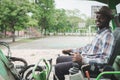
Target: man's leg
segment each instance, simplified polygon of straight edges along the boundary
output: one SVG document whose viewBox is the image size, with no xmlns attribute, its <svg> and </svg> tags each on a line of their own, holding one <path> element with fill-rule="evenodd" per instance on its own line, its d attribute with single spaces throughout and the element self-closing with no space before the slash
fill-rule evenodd
<svg viewBox="0 0 120 80">
<path fill-rule="evenodd" d="M 73 62 L 72 61 L 72 57 L 70 56 L 61 56 L 57 58 L 55 67 L 55 71 L 56 77 L 60 80 L 65 80 L 65 79 L 64 75 L 69 74 L 69 70 L 72 66 Z M 54 75 L 54 80 L 56 80 L 55 76 Z"/>
<path fill-rule="evenodd" d="M 56 60 L 56 64 L 65 62 L 69 62 L 72 61 L 72 56 L 59 56 Z"/>
<path fill-rule="evenodd" d="M 69 74 L 69 69 L 73 67 L 73 62 L 71 61 L 69 62 L 65 62 L 56 64 L 55 67 L 55 74 L 59 80 L 65 80 L 64 74 L 65 75 Z M 56 79 L 55 78 L 55 80 L 56 80 Z"/>
</svg>

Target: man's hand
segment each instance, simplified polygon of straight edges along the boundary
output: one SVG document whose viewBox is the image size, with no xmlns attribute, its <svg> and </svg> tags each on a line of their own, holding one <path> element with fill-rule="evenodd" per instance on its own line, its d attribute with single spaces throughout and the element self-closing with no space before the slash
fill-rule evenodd
<svg viewBox="0 0 120 80">
<path fill-rule="evenodd" d="M 71 55 L 72 50 L 70 49 L 66 50 L 63 50 L 62 53 L 65 54 Z"/>
<path fill-rule="evenodd" d="M 82 62 L 82 55 L 81 57 L 80 53 L 75 53 L 73 56 L 72 61 L 80 63 Z"/>
</svg>

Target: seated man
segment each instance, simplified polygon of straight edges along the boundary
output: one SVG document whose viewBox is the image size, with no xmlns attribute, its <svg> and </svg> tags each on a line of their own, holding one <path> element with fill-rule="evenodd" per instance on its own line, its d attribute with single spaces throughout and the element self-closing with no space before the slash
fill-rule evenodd
<svg viewBox="0 0 120 80">
<path fill-rule="evenodd" d="M 61 80 L 65 80 L 64 74 L 65 75 L 69 74 L 69 69 L 73 67 L 73 63 L 75 62 L 79 64 L 79 67 L 81 67 L 81 65 L 89 63 L 90 60 L 95 60 L 99 62 L 104 62 L 104 59 L 110 55 L 113 45 L 114 39 L 113 35 L 110 29 L 109 23 L 110 21 L 113 17 L 112 12 L 107 6 L 103 6 L 97 13 L 96 11 L 96 18 L 95 23 L 96 21 L 96 27 L 100 28 L 99 29 L 95 37 L 91 43 L 91 44 L 81 48 L 80 49 L 76 49 L 78 51 L 72 55 L 74 56 L 61 56 L 57 58 L 55 68 L 55 73 L 58 79 Z M 63 53 L 73 52 L 74 50 L 75 49 L 73 49 L 68 50 L 63 50 Z M 92 57 L 87 57 L 90 55 L 92 55 Z M 56 78 L 53 79 L 56 80 Z"/>
</svg>

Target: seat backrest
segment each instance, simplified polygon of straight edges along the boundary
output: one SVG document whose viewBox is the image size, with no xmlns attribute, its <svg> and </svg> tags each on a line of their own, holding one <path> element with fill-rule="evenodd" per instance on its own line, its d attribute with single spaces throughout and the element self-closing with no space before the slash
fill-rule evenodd
<svg viewBox="0 0 120 80">
<path fill-rule="evenodd" d="M 120 55 L 120 33 L 119 31 L 118 36 L 119 37 L 117 41 L 115 38 L 115 45 L 114 45 L 112 53 L 109 58 L 108 63 L 108 64 L 112 66 L 116 57 L 118 56 L 116 55 Z"/>
<path fill-rule="evenodd" d="M 112 53 L 110 56 L 109 61 L 108 59 L 108 64 L 112 66 L 116 57 L 118 56 L 116 55 L 120 55 L 120 15 L 116 15 L 118 16 L 115 16 L 114 20 L 116 25 L 116 28 L 113 33 L 114 37 L 115 41 L 114 39 L 114 44 L 113 48 Z"/>
<path fill-rule="evenodd" d="M 115 59 L 113 66 L 114 70 L 116 71 L 120 71 L 120 56 L 117 56 Z M 115 74 L 115 77 L 119 80 L 120 80 L 120 74 Z"/>
</svg>

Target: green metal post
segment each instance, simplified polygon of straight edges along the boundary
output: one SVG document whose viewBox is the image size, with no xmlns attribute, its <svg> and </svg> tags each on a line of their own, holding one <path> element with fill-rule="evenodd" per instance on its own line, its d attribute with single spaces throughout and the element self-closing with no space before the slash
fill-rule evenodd
<svg viewBox="0 0 120 80">
<path fill-rule="evenodd" d="M 108 71 L 110 72 L 107 71 L 105 72 L 103 72 L 98 75 L 96 79 L 96 80 L 100 80 L 101 76 L 105 74 L 120 74 L 120 71 Z"/>
<path fill-rule="evenodd" d="M 112 0 L 108 0 L 108 6 L 112 9 L 113 13 L 114 16 L 116 13 L 116 2 Z M 114 20 L 112 20 L 112 30 L 114 30 L 116 26 L 114 22 Z"/>
</svg>

